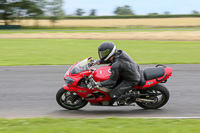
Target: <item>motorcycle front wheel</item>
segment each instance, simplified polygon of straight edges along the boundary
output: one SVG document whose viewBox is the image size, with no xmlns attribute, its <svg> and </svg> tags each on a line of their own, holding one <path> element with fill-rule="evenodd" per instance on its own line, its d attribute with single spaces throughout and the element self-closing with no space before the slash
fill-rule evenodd
<svg viewBox="0 0 200 133">
<path fill-rule="evenodd" d="M 68 91 L 63 88 L 62 88 L 57 92 L 56 96 L 56 100 L 59 105 L 64 108 L 70 110 L 77 110 L 87 105 L 88 101 L 87 101 L 83 98 L 78 95 L 72 91 Z"/>
<path fill-rule="evenodd" d="M 170 94 L 169 93 L 169 92 L 166 87 L 160 84 L 156 85 L 152 87 L 146 89 L 146 93 L 150 94 L 149 95 L 149 97 L 144 99 L 151 100 L 153 101 L 151 102 L 137 102 L 136 100 L 136 104 L 141 107 L 145 109 L 157 109 L 163 106 L 168 102 Z"/>
</svg>

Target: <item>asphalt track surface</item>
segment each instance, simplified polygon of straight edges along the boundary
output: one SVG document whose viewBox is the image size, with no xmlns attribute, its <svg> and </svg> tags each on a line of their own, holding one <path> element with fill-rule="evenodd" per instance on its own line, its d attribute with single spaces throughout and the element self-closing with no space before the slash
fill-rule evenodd
<svg viewBox="0 0 200 133">
<path fill-rule="evenodd" d="M 160 109 L 154 110 L 145 110 L 137 106 L 115 107 L 108 107 L 90 106 L 89 104 L 83 108 L 79 110 L 66 110 L 61 107 L 56 103 L 55 96 L 59 88 L 61 88 L 64 83 L 63 78 L 64 72 L 71 66 L 66 66 L 62 65 L 58 66 L 0 66 L 0 117 L 7 118 L 25 118 L 32 117 L 73 118 L 91 118 L 114 117 L 164 117 L 177 118 L 181 117 L 186 118 L 200 118 L 200 64 L 190 64 L 186 65 L 176 64 L 174 65 L 166 65 L 173 68 L 173 72 L 172 76 L 165 85 L 169 90 L 171 95 L 169 102 L 165 106 Z M 141 68 L 150 67 L 153 65 L 140 65 Z"/>
</svg>

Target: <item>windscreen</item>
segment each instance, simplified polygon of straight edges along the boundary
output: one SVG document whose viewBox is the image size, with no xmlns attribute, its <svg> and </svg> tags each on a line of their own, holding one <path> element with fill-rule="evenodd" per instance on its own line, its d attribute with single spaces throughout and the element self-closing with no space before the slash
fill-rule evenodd
<svg viewBox="0 0 200 133">
<path fill-rule="evenodd" d="M 83 71 L 85 71 L 89 69 L 88 66 L 88 58 L 80 62 L 71 69 L 71 74 L 77 74 Z"/>
</svg>

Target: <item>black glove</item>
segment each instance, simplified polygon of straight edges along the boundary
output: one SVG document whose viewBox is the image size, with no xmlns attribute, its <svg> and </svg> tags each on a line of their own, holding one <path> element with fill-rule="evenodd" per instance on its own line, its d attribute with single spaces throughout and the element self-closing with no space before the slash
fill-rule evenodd
<svg viewBox="0 0 200 133">
<path fill-rule="evenodd" d="M 100 60 L 95 60 L 95 64 L 100 65 L 100 63 L 101 65 Z"/>
<path fill-rule="evenodd" d="M 97 60 L 91 59 L 89 63 L 90 68 L 92 66 L 93 66 L 97 64 L 98 65 L 100 65 L 100 60 Z"/>
</svg>

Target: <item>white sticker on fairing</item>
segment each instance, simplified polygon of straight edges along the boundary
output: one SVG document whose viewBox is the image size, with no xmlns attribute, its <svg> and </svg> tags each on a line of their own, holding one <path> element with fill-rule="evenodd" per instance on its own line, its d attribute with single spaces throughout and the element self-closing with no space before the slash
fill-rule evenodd
<svg viewBox="0 0 200 133">
<path fill-rule="evenodd" d="M 111 69 L 109 69 L 108 72 L 111 73 Z"/>
<path fill-rule="evenodd" d="M 102 70 L 100 70 L 100 74 L 102 74 Z"/>
</svg>

